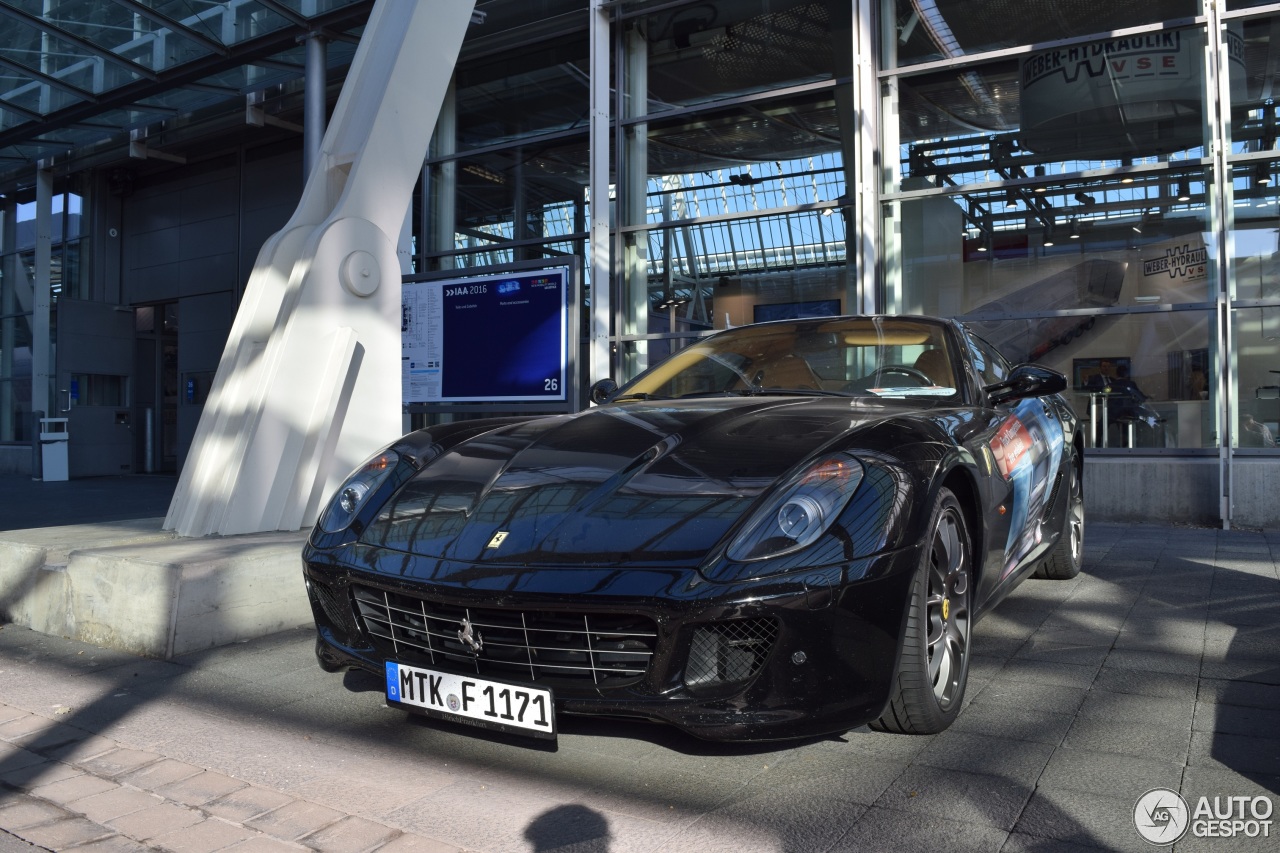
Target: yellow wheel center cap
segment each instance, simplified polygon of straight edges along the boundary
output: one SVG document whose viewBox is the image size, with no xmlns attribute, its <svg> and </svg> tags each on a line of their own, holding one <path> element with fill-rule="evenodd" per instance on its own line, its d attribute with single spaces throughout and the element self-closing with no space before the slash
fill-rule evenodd
<svg viewBox="0 0 1280 853">
<path fill-rule="evenodd" d="M 943 599 L 942 606 L 942 618 L 945 620 L 949 618 L 949 599 Z"/>
</svg>

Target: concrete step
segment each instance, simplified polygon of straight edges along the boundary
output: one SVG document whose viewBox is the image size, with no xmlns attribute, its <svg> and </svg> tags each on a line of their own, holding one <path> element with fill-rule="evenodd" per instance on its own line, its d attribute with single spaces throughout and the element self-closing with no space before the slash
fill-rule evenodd
<svg viewBox="0 0 1280 853">
<path fill-rule="evenodd" d="M 0 617 L 31 629 L 104 647 L 163 659 L 308 624 L 312 616 L 303 588 L 300 554 L 306 532 L 277 532 L 225 537 L 178 538 L 162 529 L 163 518 L 153 518 L 0 532 Z"/>
</svg>

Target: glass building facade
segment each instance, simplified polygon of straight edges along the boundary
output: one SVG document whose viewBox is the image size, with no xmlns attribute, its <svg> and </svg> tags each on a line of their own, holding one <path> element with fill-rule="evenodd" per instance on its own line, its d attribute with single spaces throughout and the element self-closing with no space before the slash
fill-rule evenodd
<svg viewBox="0 0 1280 853">
<path fill-rule="evenodd" d="M 1013 360 L 1039 361 L 1066 373 L 1076 410 L 1087 422 L 1088 460 L 1150 466 L 1191 463 L 1211 471 L 1208 502 L 1228 519 L 1236 473 L 1276 458 L 1280 419 L 1280 112 L 1272 85 L 1280 67 L 1280 3 L 1188 0 L 652 0 L 479 0 L 410 212 L 416 273 L 575 257 L 580 263 L 588 377 L 628 379 L 693 338 L 743 323 L 801 315 L 871 312 L 936 314 L 968 320 Z M 24 308 L 22 203 L 0 200 L 3 295 L 0 311 L 0 442 L 22 440 L 30 309 Z M 80 266 L 102 262 L 67 214 L 53 252 L 66 284 L 96 299 Z M 362 3 L 264 4 L 227 3 L 224 24 L 293 9 L 299 20 L 361 9 Z M 222 74 L 242 96 L 300 69 L 300 58 L 281 55 Z M 73 92 L 49 71 L 8 98 L 30 114 L 42 114 Z M 170 25 L 197 62 L 219 37 L 230 51 L 251 46 L 240 28 L 224 38 L 175 16 Z M 217 92 L 202 83 L 120 107 L 136 117 L 200 93 L 205 112 Z M 348 60 L 360 24 L 348 17 L 330 55 L 330 69 Z M 121 83 L 108 74 L 76 85 L 104 96 Z M 160 21 L 137 19 L 135 37 L 158 36 Z M 119 57 L 80 63 L 122 73 Z M 33 27 L 34 13 L 9 15 L 11 26 Z M 78 196 L 63 193 L 62 210 L 78 214 Z"/>
<path fill-rule="evenodd" d="M 1280 426 L 1280 171 L 1274 86 L 1280 4 L 1127 0 L 1017 4 L 1003 0 L 724 0 L 720 2 L 627 2 L 540 4 L 541 19 L 502 30 L 501 6 L 469 41 L 458 67 L 452 122 L 441 125 L 427 170 L 421 221 L 435 223 L 420 245 L 424 270 L 587 253 L 591 176 L 587 126 L 594 104 L 607 97 L 610 112 L 608 169 L 610 241 L 608 265 L 588 265 L 588 299 L 606 300 L 610 364 L 592 369 L 625 380 L 693 337 L 732 325 L 802 314 L 873 312 L 934 314 L 967 319 L 1013 360 L 1038 360 L 1065 373 L 1094 458 L 1217 460 L 1225 490 L 1233 463 L 1275 453 Z M 540 46 L 509 54 L 508 44 Z"/>
</svg>

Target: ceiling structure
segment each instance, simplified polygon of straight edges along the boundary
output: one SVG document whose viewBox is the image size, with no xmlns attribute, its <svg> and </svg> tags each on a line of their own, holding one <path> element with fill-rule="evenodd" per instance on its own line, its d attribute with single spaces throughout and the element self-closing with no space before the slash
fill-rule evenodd
<svg viewBox="0 0 1280 853">
<path fill-rule="evenodd" d="M 327 39 L 329 67 L 348 65 L 374 0 L 31 0 L 0 0 L 0 181 L 105 145 L 116 148 L 164 128 L 165 123 L 211 108 L 243 111 L 248 98 L 302 84 L 306 36 L 317 34 Z"/>
</svg>

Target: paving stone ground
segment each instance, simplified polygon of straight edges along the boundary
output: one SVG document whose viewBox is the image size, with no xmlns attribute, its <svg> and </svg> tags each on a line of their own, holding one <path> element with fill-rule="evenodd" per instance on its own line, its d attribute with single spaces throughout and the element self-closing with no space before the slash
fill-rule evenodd
<svg viewBox="0 0 1280 853">
<path fill-rule="evenodd" d="M 310 631 L 293 631 L 167 661 L 150 660 L 0 625 L 0 853 L 54 851 L 374 851 L 638 853 L 778 851 L 1034 851 L 1155 850 L 1134 827 L 1135 802 L 1154 787 L 1176 791 L 1195 809 L 1200 797 L 1245 797 L 1280 806 L 1280 533 L 1092 523 L 1087 535 L 1085 573 L 1070 582 L 1029 580 L 978 626 L 966 708 L 951 730 L 919 739 L 856 730 L 839 737 L 767 746 L 701 743 L 664 727 L 630 722 L 566 719 L 555 745 L 439 724 L 384 707 L 378 681 L 359 674 L 325 674 L 314 663 Z M 1277 812 L 1265 837 L 1207 838 L 1188 832 L 1173 851 L 1275 851 Z"/>
</svg>

